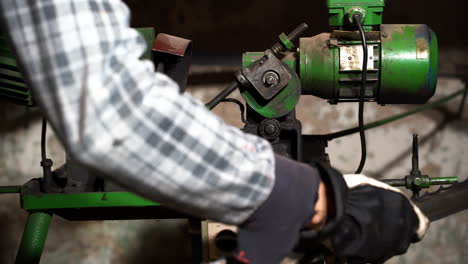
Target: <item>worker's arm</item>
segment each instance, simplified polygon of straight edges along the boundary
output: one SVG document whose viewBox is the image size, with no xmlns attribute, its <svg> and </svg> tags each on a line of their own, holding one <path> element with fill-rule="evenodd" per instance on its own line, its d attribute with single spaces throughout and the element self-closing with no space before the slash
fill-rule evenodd
<svg viewBox="0 0 468 264">
<path fill-rule="evenodd" d="M 284 199 L 275 203 L 296 203 L 301 217 L 312 216 L 319 179 L 317 172 L 309 167 L 301 166 L 300 175 L 275 174 L 275 167 L 296 167 L 298 163 L 285 159 L 276 162 L 271 146 L 267 141 L 255 136 L 242 133 L 239 129 L 227 125 L 189 95 L 181 95 L 176 84 L 166 76 L 154 72 L 153 63 L 139 59 L 146 48 L 143 38 L 134 30 L 129 27 L 129 10 L 121 0 L 1 0 L 0 5 L 0 17 L 11 38 L 23 70 L 36 100 L 60 138 L 69 154 L 83 164 L 103 172 L 109 178 L 125 186 L 130 190 L 174 208 L 198 216 L 234 224 L 241 224 L 271 196 L 276 177 L 284 177 L 287 184 L 294 179 L 290 190 L 295 190 L 290 200 Z"/>
</svg>

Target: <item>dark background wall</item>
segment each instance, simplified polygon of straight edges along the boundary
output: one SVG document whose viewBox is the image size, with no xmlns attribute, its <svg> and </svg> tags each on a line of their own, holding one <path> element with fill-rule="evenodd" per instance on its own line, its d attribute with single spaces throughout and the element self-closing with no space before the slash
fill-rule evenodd
<svg viewBox="0 0 468 264">
<path fill-rule="evenodd" d="M 194 40 L 196 53 L 235 53 L 251 50 L 261 50 L 270 45 L 280 32 L 289 31 L 302 22 L 308 23 L 311 29 L 308 34 L 313 35 L 329 30 L 327 18 L 326 0 L 298 0 L 294 1 L 276 0 L 239 0 L 235 1 L 219 0 L 176 0 L 166 1 L 144 0 L 125 0 L 132 10 L 132 26 L 154 26 L 161 32 L 176 35 Z M 384 23 L 391 24 L 427 24 L 438 34 L 441 48 L 464 48 L 468 43 L 466 22 L 468 6 L 467 1 L 457 0 L 440 1 L 436 0 L 387 0 L 384 15 Z"/>
</svg>

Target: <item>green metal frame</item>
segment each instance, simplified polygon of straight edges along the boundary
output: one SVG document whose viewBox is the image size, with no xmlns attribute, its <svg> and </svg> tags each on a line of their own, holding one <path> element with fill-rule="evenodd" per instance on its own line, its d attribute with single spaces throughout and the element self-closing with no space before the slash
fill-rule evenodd
<svg viewBox="0 0 468 264">
<path fill-rule="evenodd" d="M 45 244 L 47 235 L 52 217 L 52 214 L 45 212 L 31 212 L 28 218 L 23 234 L 22 238 L 17 255 L 16 259 L 15 264 L 35 264 L 39 263 Z"/>
<path fill-rule="evenodd" d="M 160 206 L 160 204 L 148 200 L 130 192 L 104 192 L 100 193 L 88 193 L 66 194 L 50 194 L 42 196 L 30 195 L 21 195 L 21 204 L 22 208 L 29 211 L 34 210 L 48 210 L 57 209 L 76 208 L 117 207 L 137 207 Z"/>
<path fill-rule="evenodd" d="M 0 186 L 0 194 L 9 194 L 20 193 L 21 191 L 21 186 Z"/>
</svg>

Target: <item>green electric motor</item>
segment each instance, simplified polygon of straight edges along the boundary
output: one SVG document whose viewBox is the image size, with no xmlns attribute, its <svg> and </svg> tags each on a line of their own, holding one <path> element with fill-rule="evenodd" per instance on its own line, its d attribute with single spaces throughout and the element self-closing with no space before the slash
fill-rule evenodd
<svg viewBox="0 0 468 264">
<path fill-rule="evenodd" d="M 365 101 L 375 101 L 380 104 L 421 104 L 427 102 L 434 94 L 436 87 L 438 72 L 438 46 L 436 34 L 426 25 L 388 25 L 382 24 L 383 11 L 385 4 L 385 0 L 327 0 L 329 19 L 329 25 L 336 29 L 330 34 L 323 34 L 310 38 L 301 38 L 299 51 L 300 57 L 300 66 L 299 73 L 302 85 L 302 93 L 313 95 L 326 99 L 331 103 L 351 101 L 358 101 L 360 88 L 362 81 L 363 59 L 367 60 L 367 82 L 365 94 Z M 360 35 L 352 18 L 356 14 L 360 15 L 365 34 L 368 51 L 368 58 L 363 58 L 363 50 Z"/>
<path fill-rule="evenodd" d="M 282 62 L 293 71 L 291 82 L 280 90 L 274 98 L 263 98 L 257 93 L 248 90 L 241 91 L 244 98 L 251 108 L 264 117 L 271 118 L 281 117 L 293 110 L 299 99 L 299 95 L 313 95 L 327 100 L 333 104 L 341 102 L 359 102 L 363 71 L 363 61 L 367 60 L 367 75 L 364 101 L 375 102 L 382 105 L 389 104 L 422 104 L 428 101 L 435 92 L 438 74 L 438 44 L 436 34 L 426 25 L 402 25 L 382 24 L 383 10 L 385 4 L 384 0 L 328 0 L 329 25 L 334 29 L 331 33 L 324 33 L 308 38 L 301 38 L 298 49 L 289 48 L 290 52 L 283 53 Z M 250 52 L 243 55 L 243 65 L 245 69 L 264 56 L 264 53 Z M 364 59 L 364 51 L 358 26 L 352 18 L 358 16 L 360 18 L 368 50 L 368 57 Z"/>
<path fill-rule="evenodd" d="M 421 104 L 427 102 L 434 94 L 436 87 L 438 71 L 438 45 L 435 33 L 426 25 L 379 25 L 380 31 L 366 31 L 368 50 L 367 84 L 365 95 L 366 101 L 375 101 L 380 104 Z M 317 96 L 324 99 L 328 99 L 330 103 L 353 101 L 358 101 L 361 82 L 363 51 L 358 32 L 354 31 L 335 30 L 332 34 L 325 33 L 309 38 L 302 38 L 300 42 L 300 67 L 299 74 L 302 85 L 302 93 Z"/>
</svg>

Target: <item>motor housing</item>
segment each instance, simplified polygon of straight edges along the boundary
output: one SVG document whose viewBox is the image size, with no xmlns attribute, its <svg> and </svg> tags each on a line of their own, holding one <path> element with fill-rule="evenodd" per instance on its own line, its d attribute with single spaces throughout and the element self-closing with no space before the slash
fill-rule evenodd
<svg viewBox="0 0 468 264">
<path fill-rule="evenodd" d="M 427 102 L 433 95 L 436 88 L 438 72 L 438 46 L 436 34 L 426 25 L 388 25 L 380 25 L 380 31 L 366 31 L 366 36 L 369 52 L 367 73 L 367 83 L 365 95 L 365 101 L 375 101 L 380 104 L 421 104 Z M 362 73 L 363 51 L 358 31 L 350 31 L 336 30 L 331 33 L 325 33 L 309 38 L 302 38 L 300 42 L 299 55 L 300 59 L 299 74 L 302 86 L 302 93 L 316 96 L 328 100 L 333 104 L 340 102 L 358 102 Z"/>
</svg>

